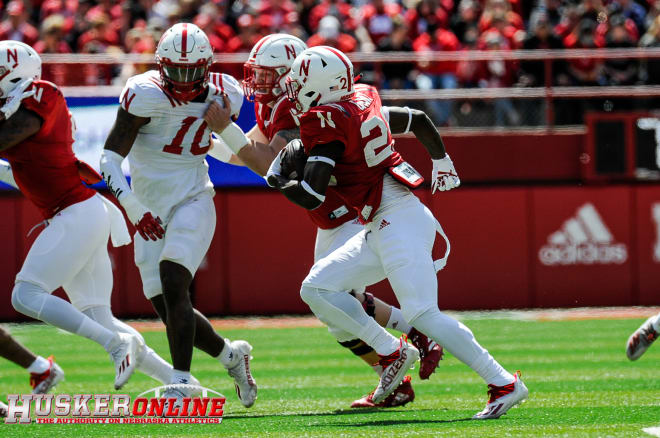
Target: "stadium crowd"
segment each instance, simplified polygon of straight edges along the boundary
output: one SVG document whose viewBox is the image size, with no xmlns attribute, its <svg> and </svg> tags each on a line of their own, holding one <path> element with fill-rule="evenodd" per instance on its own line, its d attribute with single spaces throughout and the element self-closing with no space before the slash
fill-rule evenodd
<svg viewBox="0 0 660 438">
<path fill-rule="evenodd" d="M 660 0 L 372 0 L 303 0 L 295 2 L 288 0 L 39 0 L 28 1 L 14 0 L 2 5 L 3 19 L 0 29 L 0 39 L 17 39 L 32 45 L 41 53 L 153 53 L 162 31 L 178 21 L 194 22 L 207 33 L 216 53 L 248 52 L 263 35 L 283 31 L 298 36 L 310 45 L 332 45 L 346 52 L 432 51 L 540 49 L 545 48 L 660 47 Z M 544 68 L 540 61 L 447 62 L 384 64 L 377 69 L 364 65 L 365 79 L 387 88 L 449 89 L 460 87 L 518 87 L 541 86 L 545 83 Z M 552 83 L 556 85 L 626 85 L 660 83 L 660 63 L 651 61 L 581 59 L 554 63 Z M 78 73 L 85 84 L 108 84 L 134 73 L 137 66 L 122 74 L 115 68 L 86 65 Z M 519 124 L 519 116 L 507 99 L 496 101 L 496 124 Z M 81 82 L 61 66 L 49 65 L 43 76 L 60 84 Z M 452 108 L 449 102 L 434 102 L 430 108 L 440 125 L 449 121 Z M 223 70 L 241 77 L 241 66 L 235 65 Z"/>
</svg>

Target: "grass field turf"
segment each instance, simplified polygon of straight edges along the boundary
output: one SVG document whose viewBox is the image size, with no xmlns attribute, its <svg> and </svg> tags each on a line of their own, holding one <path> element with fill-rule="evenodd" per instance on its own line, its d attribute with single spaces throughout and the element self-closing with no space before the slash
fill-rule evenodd
<svg viewBox="0 0 660 438">
<path fill-rule="evenodd" d="M 421 381 L 412 370 L 416 400 L 402 408 L 382 410 L 352 410 L 348 408 L 352 400 L 372 390 L 377 381 L 373 371 L 338 345 L 323 328 L 271 328 L 223 330 L 222 334 L 232 339 L 247 339 L 254 347 L 253 373 L 260 387 L 257 403 L 247 411 L 237 401 L 232 382 L 218 362 L 199 352 L 194 353 L 193 371 L 203 384 L 227 396 L 224 422 L 219 425 L 0 425 L 0 437 L 75 437 L 158 436 L 231 437 L 282 436 L 308 437 L 381 436 L 449 436 L 453 437 L 514 436 L 644 436 L 643 428 L 660 426 L 660 380 L 658 370 L 660 344 L 653 347 L 637 362 L 628 362 L 624 350 L 626 338 L 644 320 L 638 319 L 564 321 L 545 322 L 495 319 L 467 319 L 467 323 L 484 346 L 510 371 L 520 369 L 530 392 L 529 400 L 498 420 L 470 421 L 472 415 L 483 408 L 486 401 L 485 386 L 471 370 L 448 354 L 430 381 Z M 25 344 L 42 355 L 53 353 L 66 373 L 66 380 L 56 388 L 56 393 L 106 393 L 112 389 L 113 371 L 105 352 L 91 342 L 42 325 L 13 325 L 10 330 Z M 28 392 L 26 371 L 3 360 L 0 366 L 0 394 Z M 158 384 L 137 372 L 123 391 L 133 396 Z M 164 331 L 144 332 L 147 342 L 165 358 L 169 357 Z"/>
</svg>

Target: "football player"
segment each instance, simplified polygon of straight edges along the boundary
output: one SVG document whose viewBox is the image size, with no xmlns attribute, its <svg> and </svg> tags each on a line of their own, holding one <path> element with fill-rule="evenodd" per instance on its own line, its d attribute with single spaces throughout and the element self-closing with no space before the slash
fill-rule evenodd
<svg viewBox="0 0 660 438">
<path fill-rule="evenodd" d="M 358 289 L 388 277 L 407 322 L 441 345 L 480 375 L 488 385 L 489 400 L 484 410 L 474 415 L 475 419 L 497 418 L 528 397 L 528 391 L 518 374 L 511 375 L 480 345 L 466 326 L 439 311 L 437 303 L 437 277 L 431 252 L 439 224 L 432 214 L 410 190 L 421 183 L 421 176 L 403 160 L 393 147 L 392 133 L 412 132 L 431 155 L 433 164 L 432 192 L 450 190 L 459 186 L 460 180 L 435 127 L 425 113 L 407 108 L 382 106 L 377 90 L 373 87 L 354 83 L 353 67 L 347 56 L 332 47 L 323 46 L 306 49 L 294 62 L 287 80 L 287 93 L 300 113 L 301 141 L 295 140 L 284 149 L 304 148 L 305 161 L 301 179 L 292 179 L 280 160 L 276 158 L 268 172 L 268 182 L 279 189 L 289 200 L 307 209 L 316 209 L 324 202 L 331 179 L 336 182 L 335 188 L 341 197 L 358 215 L 365 228 L 337 250 L 316 262 L 301 286 L 301 296 L 317 316 L 339 326 L 359 337 L 370 322 L 358 304 L 344 291 Z M 374 337 L 368 342 L 383 358 L 402 368 L 411 366 L 406 359 L 413 349 L 403 341 L 397 346 L 393 339 Z M 373 402 L 379 402 L 387 393 L 379 386 L 373 396 Z"/>
<path fill-rule="evenodd" d="M 0 46 L 0 97 L 3 103 L 0 109 L 0 156 L 9 162 L 11 170 L 3 165 L 5 178 L 16 185 L 28 199 L 38 207 L 45 220 L 46 227 L 35 240 L 16 278 L 11 300 L 14 308 L 24 314 L 75 334 L 81 335 L 98 343 L 109 353 L 115 365 L 115 389 L 122 387 L 134 372 L 142 350 L 142 340 L 136 331 L 114 319 L 109 311 L 112 286 L 112 272 L 106 245 L 110 236 L 115 245 L 128 244 L 130 240 L 121 212 L 111 203 L 81 182 L 81 178 L 94 178 L 94 170 L 76 159 L 72 149 L 72 120 L 63 95 L 54 84 L 41 80 L 41 58 L 31 47 L 17 41 L 1 41 Z M 59 287 L 63 287 L 72 303 L 50 294 Z M 59 367 L 51 366 L 51 378 L 56 381 L 61 371 Z"/>
<path fill-rule="evenodd" d="M 159 68 L 130 78 L 122 92 L 116 120 L 106 141 L 101 160 L 102 175 L 110 190 L 117 198 L 140 236 L 135 238 L 135 261 L 140 271 L 144 292 L 165 324 L 174 368 L 172 381 L 178 389 L 171 388 L 164 396 L 180 399 L 191 395 L 185 385 L 189 384 L 193 345 L 219 360 L 234 380 L 238 397 L 244 406 L 252 407 L 257 395 L 257 386 L 250 372 L 251 346 L 245 341 L 230 341 L 219 336 L 205 317 L 192 306 L 188 288 L 210 245 L 215 229 L 216 218 L 213 200 L 214 192 L 205 158 L 211 147 L 211 132 L 202 116 L 209 103 L 219 98 L 230 107 L 233 115 L 237 116 L 243 101 L 242 89 L 235 79 L 225 74 L 209 74 L 213 53 L 207 37 L 196 25 L 180 22 L 168 29 L 163 35 L 157 46 L 156 60 Z M 121 163 L 127 156 L 132 178 L 130 187 L 121 169 Z M 220 143 L 213 151 L 220 154 L 224 149 Z"/>
<path fill-rule="evenodd" d="M 255 44 L 244 67 L 243 89 L 247 99 L 255 102 L 255 114 L 257 123 L 246 135 L 252 142 L 238 151 L 237 158 L 259 175 L 264 176 L 273 159 L 288 142 L 300 136 L 293 104 L 286 96 L 285 81 L 295 57 L 308 47 L 295 36 L 284 34 L 274 34 L 265 37 Z M 309 212 L 310 219 L 318 226 L 314 255 L 315 260 L 325 257 L 362 229 L 355 212 L 347 207 L 333 189 L 326 191 L 326 199 L 321 207 Z M 406 333 L 420 352 L 421 357 L 420 378 L 427 379 L 437 366 L 442 356 L 442 348 L 407 324 L 398 308 L 385 303 L 363 289 L 351 292 L 362 304 L 366 312 L 384 326 Z M 341 345 L 347 348 L 360 357 L 380 375 L 383 368 L 378 362 L 379 358 L 372 348 L 349 333 L 330 325 L 329 330 Z M 380 406 L 388 407 L 401 406 L 414 399 L 414 391 L 407 378 Z M 229 112 L 213 103 L 204 117 L 210 126 L 221 132 L 224 124 L 229 124 Z M 368 394 L 352 403 L 352 407 L 376 407 Z"/>
<path fill-rule="evenodd" d="M 660 313 L 647 319 L 628 339 L 626 351 L 627 357 L 632 361 L 639 359 L 646 351 L 650 346 L 658 337 L 658 333 L 660 333 Z"/>
</svg>

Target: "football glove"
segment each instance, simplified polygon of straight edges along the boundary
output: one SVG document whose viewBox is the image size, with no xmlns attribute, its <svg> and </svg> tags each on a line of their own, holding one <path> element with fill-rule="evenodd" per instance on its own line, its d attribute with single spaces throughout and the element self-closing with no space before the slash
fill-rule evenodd
<svg viewBox="0 0 660 438">
<path fill-rule="evenodd" d="M 304 149 L 303 143 L 299 139 L 291 140 L 280 153 L 280 174 L 291 179 L 301 180 L 304 174 L 304 170 L 308 157 Z"/>
<path fill-rule="evenodd" d="M 433 165 L 432 176 L 432 194 L 438 190 L 441 191 L 445 191 L 453 189 L 460 185 L 460 180 L 454 167 L 453 163 L 448 154 L 446 154 L 444 158 L 436 160 L 432 160 Z"/>
<path fill-rule="evenodd" d="M 4 113 L 5 120 L 10 118 L 20 107 L 22 100 L 35 94 L 35 90 L 25 91 L 32 83 L 33 79 L 31 77 L 20 82 L 13 90 L 9 92 L 4 105 L 0 108 L 0 112 Z"/>
<path fill-rule="evenodd" d="M 145 240 L 151 240 L 155 241 L 164 237 L 165 231 L 162 226 L 162 220 L 158 217 L 154 217 L 150 211 L 145 206 L 139 202 L 134 194 L 130 193 L 130 194 L 123 196 L 120 202 L 124 209 L 130 221 L 136 228 L 141 237 Z"/>
</svg>

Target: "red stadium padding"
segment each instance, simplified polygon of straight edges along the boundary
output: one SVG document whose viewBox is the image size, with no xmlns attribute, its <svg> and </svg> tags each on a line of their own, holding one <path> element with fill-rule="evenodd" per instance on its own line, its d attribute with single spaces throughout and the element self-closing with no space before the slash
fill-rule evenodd
<svg viewBox="0 0 660 438">
<path fill-rule="evenodd" d="M 636 249 L 638 263 L 636 275 L 638 283 L 633 285 L 633 291 L 638 297 L 638 303 L 644 305 L 657 305 L 660 301 L 660 185 L 638 187 L 635 191 L 635 197 L 634 206 L 636 220 L 633 224 L 633 230 L 636 234 Z"/>
<path fill-rule="evenodd" d="M 533 226 L 532 254 L 534 270 L 532 283 L 535 288 L 534 306 L 545 307 L 566 307 L 628 305 L 633 304 L 632 287 L 634 281 L 633 268 L 636 261 L 631 234 L 634 212 L 631 201 L 633 189 L 625 186 L 610 187 L 534 188 L 531 212 Z"/>
<path fill-rule="evenodd" d="M 452 252 L 446 268 L 438 274 L 440 308 L 445 309 L 477 309 L 658 304 L 657 285 L 660 281 L 660 185 L 610 185 L 593 187 L 565 186 L 561 187 L 485 188 L 466 187 L 432 196 L 427 188 L 415 192 L 431 209 L 442 224 L 452 243 Z M 299 296 L 300 285 L 312 263 L 315 229 L 303 211 L 272 190 L 220 190 L 215 198 L 218 223 L 212 245 L 192 287 L 195 307 L 210 315 L 309 313 Z M 4 305 L 0 311 L 1 320 L 25 320 L 8 306 L 13 279 L 38 230 L 26 240 L 28 230 L 41 220 L 37 210 L 22 198 L 10 195 L 0 199 L 4 214 L 0 220 L 7 244 L 1 255 Z M 116 315 L 124 317 L 155 316 L 150 304 L 143 296 L 138 271 L 133 262 L 133 245 L 110 250 L 115 270 L 113 309 Z M 369 291 L 391 303 L 397 302 L 387 281 L 369 287 Z M 436 239 L 436 258 L 444 251 L 444 244 Z"/>
</svg>

